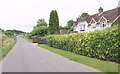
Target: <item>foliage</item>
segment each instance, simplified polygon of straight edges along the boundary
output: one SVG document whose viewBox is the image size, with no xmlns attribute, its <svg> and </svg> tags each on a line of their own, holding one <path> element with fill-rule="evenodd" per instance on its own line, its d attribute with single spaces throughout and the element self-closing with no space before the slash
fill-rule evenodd
<svg viewBox="0 0 120 74">
<path fill-rule="evenodd" d="M 4 33 L 8 36 L 13 36 L 15 34 L 10 30 L 8 30 Z"/>
<path fill-rule="evenodd" d="M 3 44 L 2 45 L 2 49 L 0 46 L 0 55 L 3 57 L 5 57 L 7 54 L 12 48 L 15 44 L 16 40 L 15 42 L 15 38 L 10 37 L 12 38 L 10 38 L 9 36 L 9 42 L 5 42 L 7 43 L 3 42 L 8 40 L 8 38 L 2 42 Z M 2 51 L 2 55 L 1 53 Z"/>
<path fill-rule="evenodd" d="M 74 34 L 58 35 L 50 35 L 46 37 L 45 36 L 47 44 L 51 46 L 52 47 L 53 47 L 69 51 L 82 55 L 94 58 L 98 58 L 99 59 L 113 61 L 118 62 L 118 60 L 120 57 L 118 55 L 118 46 L 120 33 L 118 31 L 118 26 L 113 26 L 113 27 L 100 31 L 91 32 L 87 33 L 89 32 L 81 33 Z"/>
<path fill-rule="evenodd" d="M 83 13 L 82 12 L 81 17 L 86 17 L 90 15 L 87 13 Z"/>
<path fill-rule="evenodd" d="M 38 19 L 37 24 L 36 28 L 37 27 L 44 26 L 47 26 L 47 24 L 45 20 L 43 19 Z"/>
<path fill-rule="evenodd" d="M 39 42 L 39 37 L 42 37 L 47 35 L 48 33 L 48 29 L 46 21 L 43 19 L 38 19 L 37 24 L 29 34 L 27 34 L 27 37 L 34 40 L 32 41 L 35 42 Z"/>
<path fill-rule="evenodd" d="M 59 29 L 66 29 L 66 27 L 59 26 Z"/>
<path fill-rule="evenodd" d="M 13 35 L 12 36 L 10 32 L 8 33 L 8 31 L 7 32 L 5 31 L 5 33 L 3 31 L 2 36 L 0 36 L 0 41 L 2 37 L 2 44 L 0 43 L 2 45 L 2 47 L 0 47 L 0 56 L 2 56 L 2 57 L 0 57 L 0 61 L 2 59 L 2 57 L 6 56 L 9 51 L 12 49 L 13 46 L 14 46 L 14 44 L 15 44 L 16 40 L 15 37 Z M 6 34 L 5 34 L 6 33 Z"/>
<path fill-rule="evenodd" d="M 14 34 L 18 35 L 24 33 L 25 33 L 25 32 L 17 30 L 8 30 L 4 32 L 6 33 L 5 34 L 9 36 L 13 36 Z"/>
<path fill-rule="evenodd" d="M 72 52 L 67 51 L 58 49 L 56 48 L 51 47 L 45 44 L 40 44 L 37 46 L 39 46 L 48 50 L 55 53 L 65 57 L 71 60 L 75 61 L 79 63 L 81 63 L 94 68 L 104 72 L 114 72 L 118 72 L 118 64 L 117 63 L 109 62 L 105 61 L 92 58 L 91 58 L 84 56 L 76 54 Z M 114 73 L 110 73 L 112 74 Z"/>
<path fill-rule="evenodd" d="M 118 25 L 119 28 L 120 26 L 120 20 L 118 20 L 112 24 L 112 26 L 117 25 Z"/>
<path fill-rule="evenodd" d="M 43 36 L 47 35 L 48 31 L 48 27 L 46 26 L 42 26 L 40 27 L 36 27 L 32 30 L 31 35 L 33 36 L 40 35 L 38 36 Z"/>
<path fill-rule="evenodd" d="M 74 29 L 74 27 L 72 25 L 68 31 L 68 34 L 72 32 Z"/>
<path fill-rule="evenodd" d="M 59 18 L 56 10 L 52 10 L 50 14 L 49 23 L 49 34 L 59 34 Z"/>
<path fill-rule="evenodd" d="M 67 22 L 67 27 L 66 25 L 67 30 L 70 30 L 73 25 L 74 21 L 72 19 Z"/>
</svg>

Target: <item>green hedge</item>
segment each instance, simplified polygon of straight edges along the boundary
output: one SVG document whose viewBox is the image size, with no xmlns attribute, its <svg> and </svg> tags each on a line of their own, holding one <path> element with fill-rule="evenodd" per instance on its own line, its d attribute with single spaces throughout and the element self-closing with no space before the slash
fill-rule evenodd
<svg viewBox="0 0 120 74">
<path fill-rule="evenodd" d="M 113 26 L 113 27 L 105 29 L 106 30 L 98 31 L 91 32 L 87 33 L 89 32 L 79 33 L 74 34 L 58 35 L 52 35 L 45 37 L 47 44 L 51 46 L 52 47 L 53 47 L 69 51 L 82 55 L 94 58 L 96 58 L 109 61 L 113 61 L 118 62 L 118 60 L 120 57 L 119 58 L 118 53 L 119 47 L 118 49 L 119 37 L 120 35 L 118 31 L 118 26 Z"/>
</svg>

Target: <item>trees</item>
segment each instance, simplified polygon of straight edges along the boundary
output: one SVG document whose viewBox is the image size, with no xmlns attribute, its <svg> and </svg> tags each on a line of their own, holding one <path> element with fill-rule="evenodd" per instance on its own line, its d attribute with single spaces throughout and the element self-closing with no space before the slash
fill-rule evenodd
<svg viewBox="0 0 120 74">
<path fill-rule="evenodd" d="M 18 30 L 7 30 L 6 29 L 5 34 L 9 36 L 17 35 L 25 33 L 25 32 Z"/>
<path fill-rule="evenodd" d="M 68 31 L 73 25 L 74 21 L 72 19 L 67 22 L 67 26 L 66 27 Z"/>
<path fill-rule="evenodd" d="M 49 23 L 49 34 L 59 34 L 59 18 L 56 10 L 52 10 L 50 14 Z"/>
<path fill-rule="evenodd" d="M 43 36 L 47 35 L 48 31 L 48 27 L 46 26 L 39 26 L 41 27 L 36 27 L 32 30 L 31 35 L 34 36 Z"/>
<path fill-rule="evenodd" d="M 37 24 L 36 28 L 37 27 L 40 26 L 47 26 L 47 24 L 45 20 L 43 19 L 38 19 Z"/>
<path fill-rule="evenodd" d="M 73 24 L 76 22 L 74 21 L 72 19 L 68 21 L 66 25 L 67 26 L 65 26 L 68 31 L 69 34 L 72 30 L 73 32 L 74 26 L 73 28 Z"/>
<path fill-rule="evenodd" d="M 90 15 L 87 13 L 83 13 L 82 12 L 81 17 L 85 17 Z"/>
<path fill-rule="evenodd" d="M 35 25 L 33 29 L 31 32 L 31 36 L 43 36 L 47 35 L 48 31 L 48 29 L 46 21 L 43 19 L 38 19 L 36 27 Z"/>
<path fill-rule="evenodd" d="M 33 29 L 28 36 L 29 38 L 33 39 L 33 42 L 39 42 L 40 38 L 47 35 L 48 33 L 48 29 L 46 21 L 43 19 L 38 19 L 36 27 L 35 25 Z"/>
</svg>

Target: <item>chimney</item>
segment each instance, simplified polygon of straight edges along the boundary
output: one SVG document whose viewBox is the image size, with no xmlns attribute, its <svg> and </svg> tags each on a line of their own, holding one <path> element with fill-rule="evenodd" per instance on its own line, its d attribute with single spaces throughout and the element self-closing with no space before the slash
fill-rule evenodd
<svg viewBox="0 0 120 74">
<path fill-rule="evenodd" d="M 103 12 L 103 8 L 101 6 L 98 10 L 99 13 Z"/>
<path fill-rule="evenodd" d="M 118 7 L 120 7 L 120 0 L 118 3 Z"/>
</svg>

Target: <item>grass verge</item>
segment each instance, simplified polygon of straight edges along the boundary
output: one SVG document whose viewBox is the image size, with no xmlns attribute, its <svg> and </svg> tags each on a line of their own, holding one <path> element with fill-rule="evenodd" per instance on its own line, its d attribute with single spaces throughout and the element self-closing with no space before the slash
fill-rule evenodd
<svg viewBox="0 0 120 74">
<path fill-rule="evenodd" d="M 65 57 L 71 60 L 75 61 L 79 63 L 81 63 L 94 68 L 103 72 L 118 72 L 118 66 L 119 64 L 111 62 L 100 60 L 92 58 L 91 58 L 84 56 L 79 55 L 69 51 L 62 50 L 55 48 L 49 46 L 45 44 L 39 44 L 38 46 L 46 49 L 50 51 Z"/>
<path fill-rule="evenodd" d="M 21 37 L 26 40 L 32 43 L 34 41 L 26 36 L 22 36 L 24 35 L 20 36 Z"/>
<path fill-rule="evenodd" d="M 0 60 L 1 60 L 5 57 L 15 44 L 16 42 L 14 38 L 12 37 L 8 37 L 10 38 L 6 38 L 4 42 L 2 42 L 2 47 L 0 47 L 0 57 L 1 55 Z"/>
</svg>

